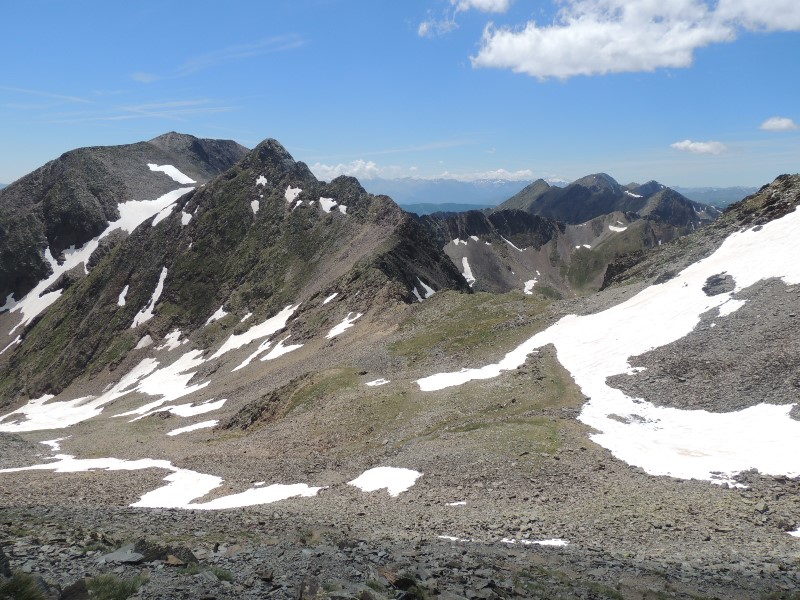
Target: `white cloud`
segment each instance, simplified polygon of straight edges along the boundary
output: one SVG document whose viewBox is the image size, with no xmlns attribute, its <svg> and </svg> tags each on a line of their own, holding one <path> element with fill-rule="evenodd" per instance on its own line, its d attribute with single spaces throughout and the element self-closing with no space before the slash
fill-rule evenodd
<svg viewBox="0 0 800 600">
<path fill-rule="evenodd" d="M 362 179 L 389 178 L 403 176 L 402 169 L 396 166 L 388 166 L 380 167 L 375 162 L 358 159 L 348 163 L 341 163 L 334 165 L 329 165 L 322 163 L 316 163 L 310 166 L 312 173 L 319 179 L 325 181 L 329 181 L 341 175 L 347 175 Z"/>
<path fill-rule="evenodd" d="M 722 0 L 715 6 L 703 0 L 564 0 L 553 25 L 541 26 L 531 20 L 521 28 L 486 26 L 477 55 L 470 58 L 474 67 L 502 68 L 544 79 L 552 77 L 564 79 L 578 75 L 597 75 L 610 73 L 652 71 L 661 68 L 678 68 L 691 66 L 695 50 L 711 44 L 734 41 L 741 29 L 767 31 L 800 29 L 800 3 L 795 0 L 774 0 L 758 3 L 747 0 Z"/>
<path fill-rule="evenodd" d="M 484 12 L 490 12 L 503 13 L 507 12 L 510 7 L 512 0 L 451 0 L 451 4 L 455 6 L 457 11 L 461 12 L 474 9 Z"/>
<path fill-rule="evenodd" d="M 679 150 L 689 152 L 695 154 L 719 155 L 727 150 L 726 146 L 720 142 L 715 141 L 699 142 L 692 141 L 688 139 L 671 144 L 671 147 Z"/>
<path fill-rule="evenodd" d="M 445 34 L 458 27 L 457 23 L 451 18 L 446 17 L 439 20 L 433 19 L 421 22 L 418 28 L 418 32 L 419 37 L 433 37 Z"/>
<path fill-rule="evenodd" d="M 797 124 L 790 118 L 776 116 L 768 119 L 760 125 L 760 129 L 771 131 L 786 131 L 795 130 L 799 128 Z"/>
</svg>

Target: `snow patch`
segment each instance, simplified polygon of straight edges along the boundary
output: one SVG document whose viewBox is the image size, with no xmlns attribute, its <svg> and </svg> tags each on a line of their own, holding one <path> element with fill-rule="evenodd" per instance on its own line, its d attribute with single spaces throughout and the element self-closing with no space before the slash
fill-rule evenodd
<svg viewBox="0 0 800 600">
<path fill-rule="evenodd" d="M 210 421 L 205 421 L 191 425 L 171 430 L 166 434 L 169 436 L 175 436 L 192 431 L 214 427 L 218 424 L 219 420 L 208 420 Z"/>
<path fill-rule="evenodd" d="M 424 283 L 421 279 L 422 278 L 417 277 L 418 280 L 424 291 L 424 298 L 426 299 L 430 297 L 435 294 L 435 290 L 431 287 Z"/>
<path fill-rule="evenodd" d="M 423 475 L 422 473 L 412 470 L 404 468 L 388 467 L 378 467 L 366 471 L 357 478 L 347 483 L 356 487 L 365 492 L 370 492 L 382 489 L 386 489 L 391 496 L 395 497 L 407 490 L 414 485 L 417 479 Z"/>
<path fill-rule="evenodd" d="M 534 279 L 524 282 L 524 286 L 523 290 L 524 294 L 528 295 L 532 295 L 533 293 L 533 289 L 538 280 L 539 279 L 535 278 Z"/>
<path fill-rule="evenodd" d="M 525 545 L 533 545 L 557 547 L 565 547 L 570 544 L 568 541 L 559 538 L 555 538 L 543 540 L 535 540 L 507 538 L 501 539 L 501 543 L 512 545 L 518 543 Z"/>
<path fill-rule="evenodd" d="M 635 198 L 643 198 L 643 196 L 631 192 L 627 190 L 625 190 L 624 193 L 629 196 Z"/>
<path fill-rule="evenodd" d="M 267 186 L 268 182 L 265 176 L 261 175 L 257 178 L 256 182 L 256 186 Z"/>
<path fill-rule="evenodd" d="M 251 209 L 254 215 L 257 214 L 260 208 L 260 204 L 259 200 L 254 200 L 250 202 Z"/>
<path fill-rule="evenodd" d="M 322 304 L 323 306 L 335 299 L 338 294 L 338 292 L 334 292 L 334 293 L 325 298 Z"/>
<path fill-rule="evenodd" d="M 330 213 L 333 207 L 337 206 L 337 202 L 331 198 L 320 197 L 319 201 L 322 208 L 325 213 Z"/>
<path fill-rule="evenodd" d="M 208 413 L 220 409 L 226 403 L 227 399 L 223 399 L 216 401 L 212 399 L 196 405 L 193 403 L 182 404 L 158 409 L 158 410 L 146 413 L 135 418 L 131 422 L 136 421 L 162 411 L 170 413 L 180 417 L 190 417 Z"/>
<path fill-rule="evenodd" d="M 354 322 L 358 319 L 364 315 L 361 313 L 355 313 L 355 316 L 350 316 L 354 314 L 353 312 L 349 312 L 345 319 L 330 330 L 326 336 L 326 339 L 331 339 L 339 335 L 348 329 L 352 327 Z"/>
<path fill-rule="evenodd" d="M 622 232 L 627 230 L 626 226 L 621 227 L 612 225 L 609 225 L 609 230 L 610 230 L 614 232 Z"/>
<path fill-rule="evenodd" d="M 470 237 L 473 241 L 478 242 L 479 240 L 479 238 L 478 237 L 473 235 L 474 236 L 470 236 Z"/>
<path fill-rule="evenodd" d="M 135 349 L 142 349 L 150 346 L 154 343 L 152 337 L 148 334 L 147 334 L 141 338 L 135 347 Z"/>
<path fill-rule="evenodd" d="M 460 506 L 464 506 L 467 504 L 466 501 L 458 501 L 454 502 L 451 502 L 446 504 L 446 506 L 452 506 L 450 507 Z"/>
<path fill-rule="evenodd" d="M 129 288 L 129 285 L 126 285 L 121 292 L 118 297 L 117 305 L 120 306 L 125 306 L 126 304 L 126 296 L 128 292 Z"/>
<path fill-rule="evenodd" d="M 285 194 L 285 198 L 288 203 L 292 203 L 303 190 L 300 188 L 294 188 L 289 185 L 286 189 Z"/>
<path fill-rule="evenodd" d="M 0 355 L 1 355 L 11 348 L 13 346 L 20 343 L 21 341 L 21 335 L 18 335 L 16 338 L 1 350 L 0 351 Z"/>
<path fill-rule="evenodd" d="M 339 212 L 346 215 L 347 213 L 347 206 L 345 205 L 338 205 L 338 208 Z"/>
<path fill-rule="evenodd" d="M 161 166 L 151 163 L 146 164 L 150 170 L 154 172 L 163 172 L 177 183 L 182 184 L 194 184 L 197 182 L 181 172 L 175 167 L 171 165 L 161 165 Z"/>
<path fill-rule="evenodd" d="M 253 313 L 249 312 L 248 313 L 244 315 L 240 321 L 241 324 L 253 316 Z"/>
<path fill-rule="evenodd" d="M 461 245 L 466 245 L 469 243 L 466 241 L 462 240 L 458 238 L 454 238 L 456 239 L 453 239 L 453 242 L 456 246 Z"/>
<path fill-rule="evenodd" d="M 176 329 L 166 335 L 163 341 L 162 345 L 158 346 L 155 350 L 162 350 L 166 349 L 170 351 L 176 349 L 182 345 L 188 342 L 188 340 L 184 340 L 183 342 L 179 341 L 182 334 L 181 331 Z"/>
<path fill-rule="evenodd" d="M 501 235 L 501 239 L 514 249 L 520 252 L 523 252 L 524 250 L 519 248 L 515 245 L 509 240 L 502 236 Z"/>
<path fill-rule="evenodd" d="M 220 306 L 218 310 L 209 317 L 204 326 L 208 326 L 215 321 L 219 320 L 225 317 L 229 313 L 225 311 L 223 306 Z"/>
<path fill-rule="evenodd" d="M 192 218 L 192 214 L 181 211 L 181 222 L 182 226 L 184 226 L 188 225 Z"/>
<path fill-rule="evenodd" d="M 462 260 L 463 273 L 462 274 L 467 282 L 469 283 L 470 287 L 473 287 L 476 281 L 468 261 L 468 257 L 463 257 Z"/>
<path fill-rule="evenodd" d="M 300 305 L 298 304 L 293 306 L 289 305 L 272 317 L 260 324 L 252 327 L 248 330 L 240 334 L 232 334 L 223 344 L 211 357 L 211 359 L 218 358 L 229 351 L 238 349 L 256 340 L 270 336 L 274 334 L 285 327 L 288 320 Z"/>
<path fill-rule="evenodd" d="M 284 339 L 280 340 L 276 346 L 265 356 L 260 359 L 262 362 L 277 359 L 277 358 L 294 350 L 301 348 L 304 344 L 284 345 L 284 342 L 289 339 L 290 336 L 286 336 Z"/>
<path fill-rule="evenodd" d="M 72 436 L 65 436 L 57 439 L 41 441 L 40 443 L 49 447 L 51 451 L 56 452 L 60 450 L 60 442 L 70 438 Z"/>
<path fill-rule="evenodd" d="M 365 385 L 372 387 L 376 387 L 388 384 L 390 381 L 386 379 L 382 378 L 375 380 L 366 383 Z"/>
<path fill-rule="evenodd" d="M 135 315 L 131 328 L 135 328 L 148 321 L 154 316 L 153 314 L 154 306 L 158 301 L 163 290 L 164 284 L 168 271 L 166 267 L 163 267 L 159 277 L 159 280 L 149 302 L 140 312 Z"/>
</svg>

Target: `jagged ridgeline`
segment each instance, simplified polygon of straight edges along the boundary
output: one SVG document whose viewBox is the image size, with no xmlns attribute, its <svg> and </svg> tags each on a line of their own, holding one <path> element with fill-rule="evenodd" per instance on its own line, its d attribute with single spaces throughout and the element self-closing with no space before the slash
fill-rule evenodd
<svg viewBox="0 0 800 600">
<path fill-rule="evenodd" d="M 276 140 L 266 140 L 221 175 L 180 197 L 167 214 L 146 220 L 125 239 L 105 249 L 106 255 L 64 290 L 57 302 L 25 329 L 24 338 L 0 375 L 0 393 L 6 402 L 22 394 L 32 397 L 62 390 L 83 372 L 90 376 L 121 360 L 148 331 L 158 339 L 177 327 L 187 335 L 203 326 L 219 307 L 242 318 L 252 312 L 253 320 L 236 326 L 239 332 L 290 305 L 300 304 L 296 320 L 310 322 L 314 311 L 324 310 L 322 299 L 334 291 L 348 298 L 349 306 L 365 314 L 379 312 L 390 303 L 414 302 L 427 288 L 469 291 L 469 287 L 428 231 L 387 197 L 368 194 L 353 177 L 340 177 L 328 183 L 318 181 L 303 162 L 296 162 Z M 152 319 L 132 329 L 132 324 L 160 286 L 161 290 Z M 217 341 L 212 327 L 196 334 L 193 342 L 203 349 Z M 148 173 L 147 158 L 127 166 Z M 301 323 L 294 335 L 303 336 Z"/>
</svg>

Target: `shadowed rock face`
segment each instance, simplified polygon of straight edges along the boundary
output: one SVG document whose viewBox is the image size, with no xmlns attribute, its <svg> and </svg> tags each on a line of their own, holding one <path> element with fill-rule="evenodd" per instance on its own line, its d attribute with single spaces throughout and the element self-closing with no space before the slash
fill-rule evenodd
<svg viewBox="0 0 800 600">
<path fill-rule="evenodd" d="M 169 133 L 150 141 L 121 146 L 84 148 L 68 152 L 0 191 L 0 299 L 12 293 L 19 299 L 52 270 L 43 255 L 47 248 L 56 260 L 62 252 L 71 246 L 79 247 L 103 231 L 111 220 L 119 219 L 118 204 L 124 201 L 154 199 L 175 188 L 177 184 L 163 173 L 149 171 L 147 163 L 171 164 L 200 184 L 229 168 L 246 153 L 247 149 L 232 141 L 199 139 L 188 135 Z"/>
</svg>

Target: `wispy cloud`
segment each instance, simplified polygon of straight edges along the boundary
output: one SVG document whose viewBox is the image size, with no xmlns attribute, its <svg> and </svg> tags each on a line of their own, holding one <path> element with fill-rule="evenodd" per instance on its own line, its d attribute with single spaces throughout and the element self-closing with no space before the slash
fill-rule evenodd
<svg viewBox="0 0 800 600">
<path fill-rule="evenodd" d="M 553 3 L 560 8 L 554 23 L 541 26 L 534 21 L 515 27 L 487 25 L 482 36 L 479 52 L 471 58 L 473 66 L 506 69 L 543 79 L 554 78 L 565 79 L 580 75 L 601 75 L 611 73 L 653 71 L 660 68 L 684 68 L 692 65 L 695 50 L 713 44 L 735 41 L 741 31 L 800 31 L 800 4 L 795 0 L 772 0 L 768 2 L 756 3 L 745 0 L 721 0 L 711 3 L 701 0 L 640 1 L 622 0 L 561 0 Z"/>
<path fill-rule="evenodd" d="M 796 130 L 800 127 L 790 118 L 776 116 L 768 119 L 760 125 L 760 129 L 770 131 L 787 131 Z"/>
<path fill-rule="evenodd" d="M 686 139 L 672 144 L 671 147 L 678 150 L 688 152 L 693 154 L 710 155 L 720 155 L 728 149 L 723 143 L 716 141 L 711 141 L 699 142 Z"/>
<path fill-rule="evenodd" d="M 458 13 L 464 12 L 475 9 L 481 12 L 504 13 L 508 11 L 513 0 L 450 0 L 450 7 L 442 12 L 440 16 L 436 16 L 429 10 L 428 18 L 420 23 L 417 32 L 420 37 L 435 37 L 443 35 L 458 28 L 457 17 Z"/>
<path fill-rule="evenodd" d="M 92 104 L 93 102 L 87 99 L 71 95 L 67 95 L 38 90 L 8 86 L 0 86 L 1 91 L 11 92 L 21 94 L 53 99 L 69 103 L 82 104 Z"/>
<path fill-rule="evenodd" d="M 222 105 L 209 99 L 184 100 L 116 106 L 90 111 L 52 113 L 44 118 L 51 123 L 69 124 L 93 122 L 105 122 L 122 121 L 136 119 L 156 119 L 178 121 L 187 120 L 193 117 L 230 112 L 236 110 L 235 106 Z"/>
<path fill-rule="evenodd" d="M 305 45 L 305 40 L 297 34 L 288 34 L 263 39 L 251 44 L 243 44 L 231 46 L 190 58 L 172 72 L 164 74 L 157 74 L 149 72 L 137 72 L 130 75 L 134 80 L 143 83 L 150 83 L 161 80 L 182 78 L 213 67 L 268 54 L 296 49 Z"/>
</svg>

